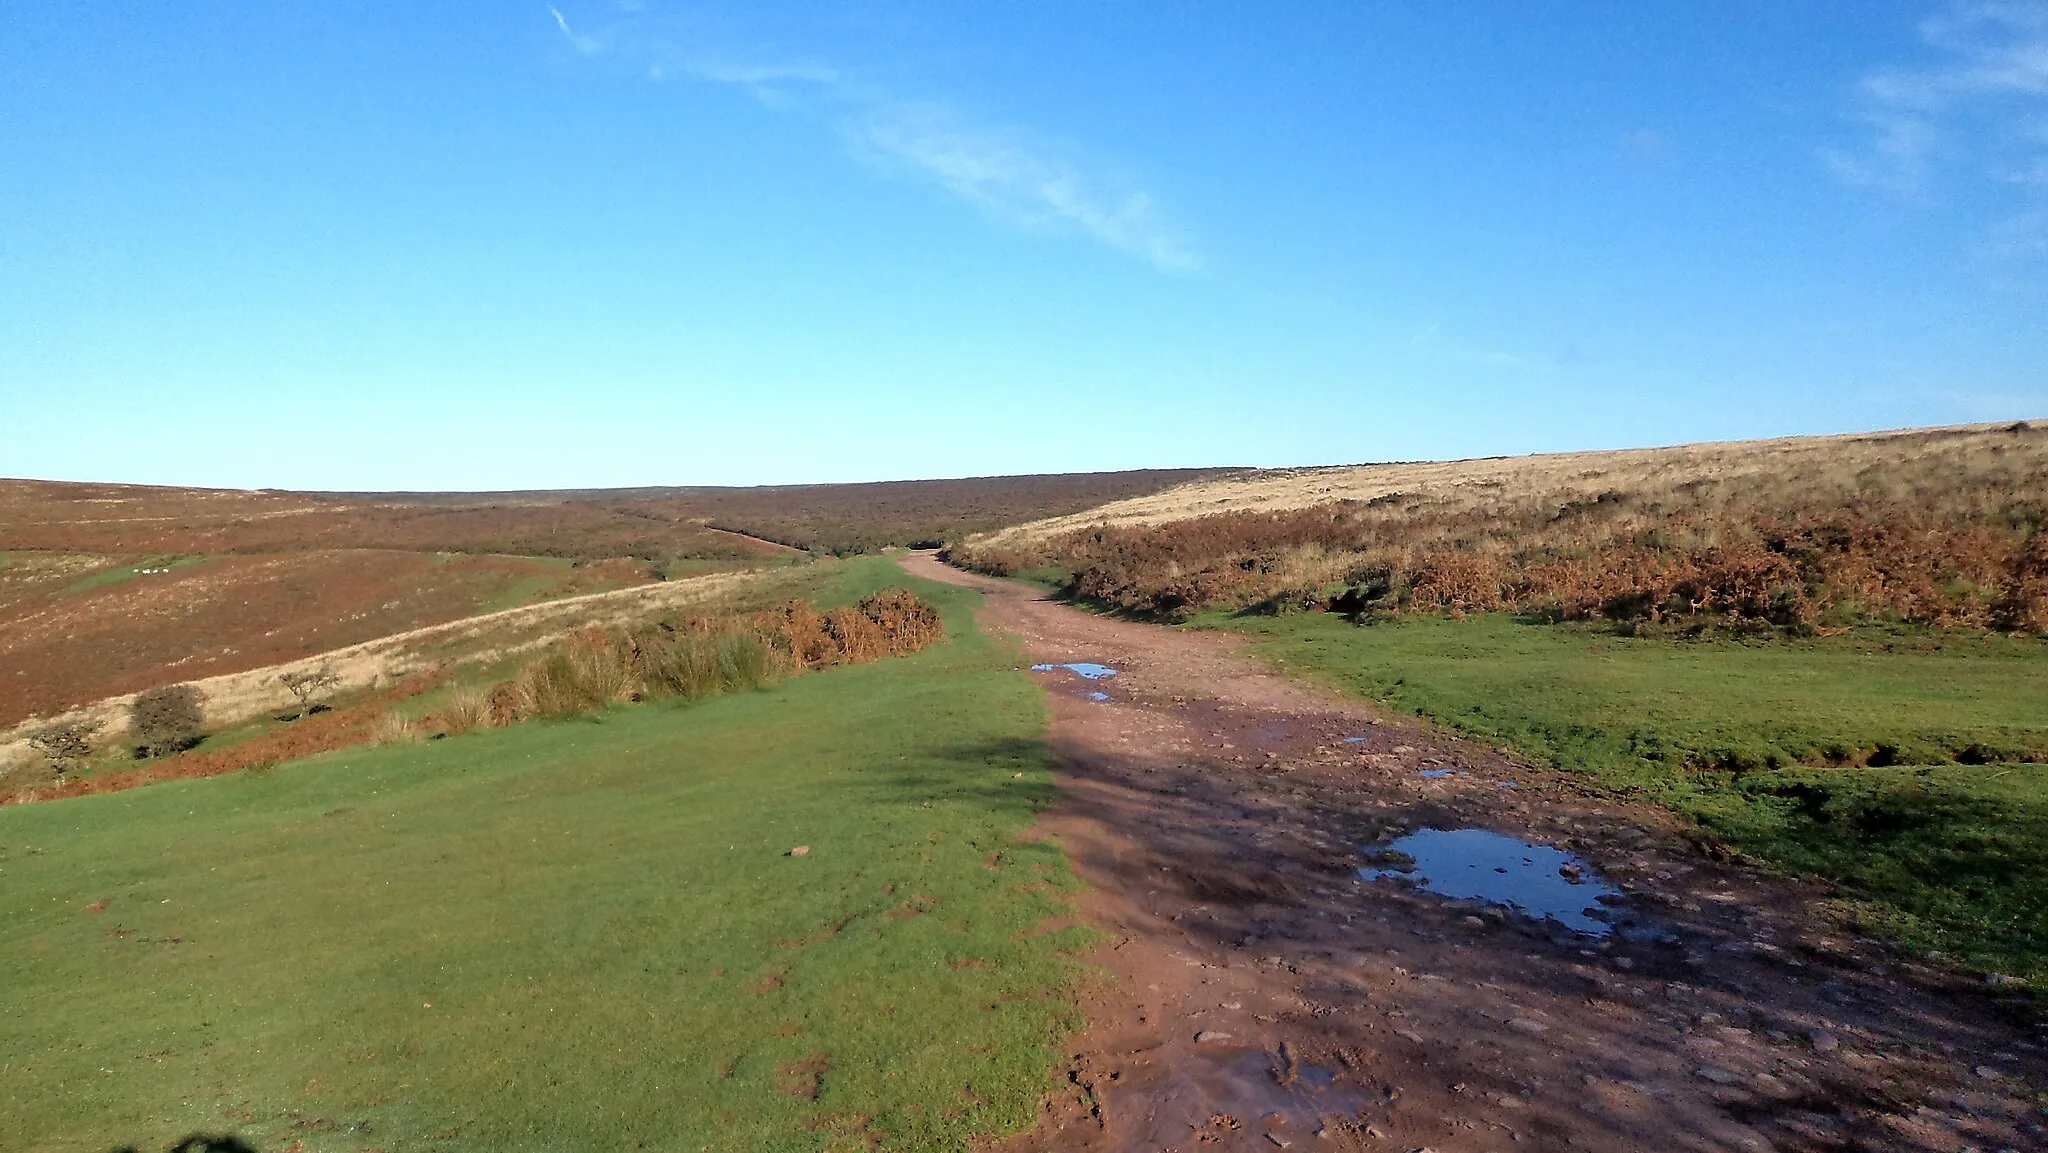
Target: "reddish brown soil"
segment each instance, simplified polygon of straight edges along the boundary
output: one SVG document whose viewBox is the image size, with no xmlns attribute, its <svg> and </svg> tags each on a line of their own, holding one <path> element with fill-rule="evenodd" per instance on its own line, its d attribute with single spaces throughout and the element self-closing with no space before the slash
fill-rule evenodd
<svg viewBox="0 0 2048 1153">
<path fill-rule="evenodd" d="M 156 685 L 256 668 L 483 611 L 529 587 L 542 595 L 559 596 L 623 587 L 649 580 L 644 566 L 619 560 L 572 569 L 517 557 L 453 556 L 378 550 L 321 550 L 217 557 L 92 588 L 65 590 L 80 574 L 0 584 L 0 725 Z"/>
<path fill-rule="evenodd" d="M 1989 994 L 1832 928 L 1811 889 L 1701 857 L 1664 813 L 1590 797 L 1570 780 L 1264 672 L 1231 637 L 1109 620 L 1054 603 L 1027 587 L 957 572 L 920 553 L 905 562 L 912 573 L 984 591 L 984 621 L 1019 635 L 1035 660 L 1106 662 L 1122 674 L 1092 683 L 1062 670 L 1041 674 L 1052 700 L 1050 739 L 1063 762 L 1064 801 L 1041 822 L 1089 885 L 1079 912 L 1108 938 L 1093 954 L 1105 977 L 1086 1005 L 1091 1025 L 1071 1043 L 1066 1092 L 1046 1104 L 1041 1126 L 1005 1148 L 1079 1150 L 1332 1149 L 1413 1150 L 2048 1149 L 2046 1038 Z M 1479 826 L 1578 852 L 1628 892 L 1628 909 L 1669 933 L 1668 941 L 1596 939 L 1487 907 L 1443 900 L 1392 882 L 1359 880 L 1364 848 L 1389 831 Z M 1430 765 L 1462 770 L 1440 781 L 1418 775 Z"/>
</svg>

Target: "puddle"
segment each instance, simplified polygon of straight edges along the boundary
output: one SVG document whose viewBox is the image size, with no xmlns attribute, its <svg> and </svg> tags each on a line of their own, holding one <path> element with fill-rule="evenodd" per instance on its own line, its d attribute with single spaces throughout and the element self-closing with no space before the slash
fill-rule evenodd
<svg viewBox="0 0 2048 1153">
<path fill-rule="evenodd" d="M 1422 769 L 1419 775 L 1426 779 L 1436 780 L 1458 775 L 1458 770 L 1446 768 L 1439 768 L 1435 769 Z"/>
<path fill-rule="evenodd" d="M 1396 856 L 1408 858 L 1412 864 L 1361 867 L 1357 872 L 1366 879 L 1407 877 L 1432 894 L 1512 906 L 1534 917 L 1552 919 L 1580 933 L 1603 936 L 1613 932 L 1605 911 L 1597 907 L 1604 899 L 1621 900 L 1620 891 L 1599 878 L 1590 865 L 1572 854 L 1487 830 L 1473 829 L 1442 830 L 1424 829 L 1395 840 L 1382 849 L 1383 861 Z"/>
<path fill-rule="evenodd" d="M 1344 743 L 1351 744 L 1364 743 L 1370 739 L 1366 736 L 1347 736 L 1343 738 Z"/>
<path fill-rule="evenodd" d="M 1100 702 L 1105 702 L 1112 699 L 1109 694 L 1097 691 L 1086 694 L 1088 700 Z"/>
<path fill-rule="evenodd" d="M 1309 1063 L 1290 1054 L 1256 1050 L 1185 1053 L 1158 1079 L 1108 1092 L 1105 1104 L 1110 1131 L 1125 1134 L 1119 1148 L 1186 1148 L 1190 1126 L 1197 1131 L 1196 1142 L 1224 1149 L 1273 1149 L 1308 1143 L 1323 1117 L 1364 1118 L 1367 1108 L 1385 1108 L 1387 1097 L 1336 1069 Z"/>
<path fill-rule="evenodd" d="M 1118 675 L 1118 670 L 1102 664 L 1090 662 L 1073 662 L 1069 663 L 1056 663 L 1034 664 L 1031 671 L 1047 672 L 1062 668 L 1067 669 L 1087 679 L 1101 679 Z"/>
</svg>

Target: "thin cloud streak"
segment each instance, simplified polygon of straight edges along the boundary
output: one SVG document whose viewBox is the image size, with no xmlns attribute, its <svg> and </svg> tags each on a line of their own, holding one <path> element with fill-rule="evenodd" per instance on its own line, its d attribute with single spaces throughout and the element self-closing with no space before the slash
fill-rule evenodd
<svg viewBox="0 0 2048 1153">
<path fill-rule="evenodd" d="M 654 57 L 647 74 L 658 81 L 672 70 L 699 81 L 743 88 L 769 108 L 786 109 L 812 100 L 839 120 L 854 151 L 887 167 L 909 172 L 929 181 L 1005 225 L 1030 231 L 1077 234 L 1170 271 L 1190 271 L 1202 266 L 1198 254 L 1164 216 L 1148 193 L 1117 177 L 1103 165 L 1086 162 L 1074 152 L 1022 129 L 978 122 L 939 101 L 906 101 L 872 86 L 852 81 L 839 69 L 819 64 L 759 64 L 687 56 L 648 37 L 635 37 L 630 51 L 615 47 L 622 37 L 579 35 L 556 7 L 548 9 L 569 44 L 581 54 Z"/>
<path fill-rule="evenodd" d="M 883 158 L 905 165 L 992 216 L 1024 228 L 1074 231 L 1169 270 L 1193 270 L 1200 260 L 1161 218 L 1150 196 L 1141 190 L 1124 187 L 1014 130 L 972 123 L 939 104 L 891 104 L 881 101 L 857 110 L 850 127 L 857 143 Z"/>
<path fill-rule="evenodd" d="M 572 29 L 563 13 L 556 7 L 549 5 L 548 10 L 565 38 L 578 52 L 587 55 L 598 54 L 603 48 L 602 42 L 595 38 L 578 34 Z"/>
</svg>

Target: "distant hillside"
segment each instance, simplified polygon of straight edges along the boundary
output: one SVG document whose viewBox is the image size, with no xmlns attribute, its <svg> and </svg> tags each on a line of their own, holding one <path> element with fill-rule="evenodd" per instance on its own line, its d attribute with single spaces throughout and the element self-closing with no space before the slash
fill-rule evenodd
<svg viewBox="0 0 2048 1153">
<path fill-rule="evenodd" d="M 163 683 L 236 673 L 484 613 L 725 569 L 743 569 L 807 559 L 806 549 L 845 553 L 945 539 L 1157 491 L 1219 470 L 1166 471 L 741 489 L 691 488 L 454 494 L 320 494 L 0 480 L 0 724 Z"/>
<path fill-rule="evenodd" d="M 1244 472 L 970 538 L 949 555 L 982 571 L 1058 574 L 1076 596 L 1137 613 L 1172 616 L 1208 608 L 1342 604 L 1347 612 L 1508 609 L 1570 619 L 1715 619 L 1808 628 L 1875 620 L 2048 632 L 2048 424 L 2020 423 L 1476 460 Z"/>
<path fill-rule="evenodd" d="M 815 485 L 745 487 L 683 487 L 459 493 L 333 494 L 333 499 L 440 507 L 477 506 L 543 508 L 582 506 L 621 514 L 697 523 L 795 547 L 843 555 L 892 546 L 934 546 L 969 535 L 1038 519 L 1068 515 L 1115 501 L 1140 498 L 1184 484 L 1226 478 L 1247 470 L 1213 468 L 1035 475 Z"/>
</svg>

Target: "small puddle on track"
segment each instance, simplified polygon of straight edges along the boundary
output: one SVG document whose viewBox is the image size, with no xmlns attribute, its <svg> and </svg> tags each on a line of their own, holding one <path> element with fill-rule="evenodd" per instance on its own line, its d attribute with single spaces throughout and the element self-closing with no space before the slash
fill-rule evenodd
<svg viewBox="0 0 2048 1153">
<path fill-rule="evenodd" d="M 1109 693 L 1097 691 L 1087 693 L 1087 699 L 1098 702 L 1106 702 L 1112 699 Z"/>
<path fill-rule="evenodd" d="M 1375 852 L 1377 863 L 1357 870 L 1364 879 L 1406 878 L 1431 894 L 1511 906 L 1535 918 L 1554 920 L 1579 933 L 1603 937 L 1613 932 L 1601 899 L 1620 901 L 1620 891 L 1599 877 L 1587 862 L 1567 852 L 1483 829 L 1422 829 L 1395 840 Z"/>
<path fill-rule="evenodd" d="M 1088 679 L 1093 680 L 1116 676 L 1119 670 L 1112 667 L 1092 662 L 1069 662 L 1065 663 L 1047 663 L 1035 664 L 1031 666 L 1032 671 L 1048 672 L 1060 669 L 1066 669 Z"/>
<path fill-rule="evenodd" d="M 1351 1122 L 1371 1107 L 1386 1105 L 1384 1094 L 1356 1083 L 1338 1070 L 1302 1061 L 1284 1050 L 1279 1053 L 1254 1049 L 1194 1056 L 1179 1063 L 1164 1081 L 1111 1093 L 1107 1104 L 1114 1127 L 1138 1139 L 1138 1144 L 1122 1143 L 1123 1148 L 1184 1148 L 1188 1130 L 1158 1131 L 1158 1119 L 1188 1114 L 1197 1118 L 1197 1143 L 1224 1150 L 1327 1145 L 1313 1137 L 1323 1119 L 1334 1116 Z"/>
</svg>

